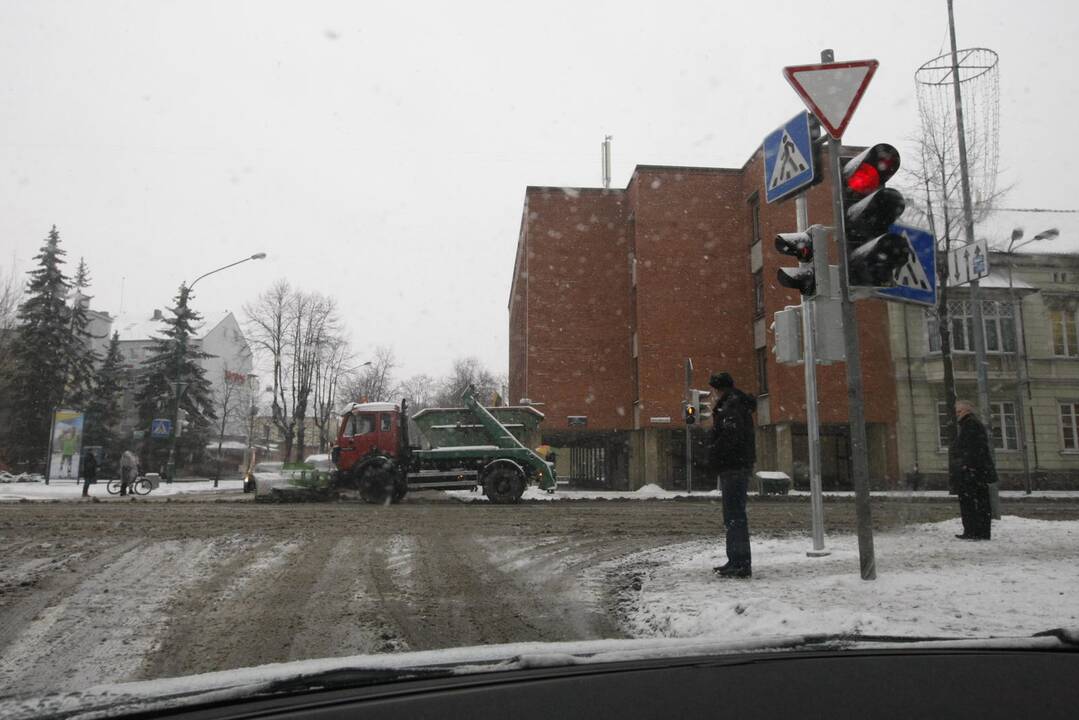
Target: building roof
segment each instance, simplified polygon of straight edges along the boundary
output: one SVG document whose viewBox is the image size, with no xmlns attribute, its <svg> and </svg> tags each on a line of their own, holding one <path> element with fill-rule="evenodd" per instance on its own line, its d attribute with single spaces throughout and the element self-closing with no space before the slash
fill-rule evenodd
<svg viewBox="0 0 1079 720">
<path fill-rule="evenodd" d="M 162 336 L 165 326 L 162 319 L 154 319 L 152 315 L 135 315 L 126 313 L 115 318 L 113 324 L 113 330 L 119 333 L 119 341 L 140 341 Z M 201 339 L 207 335 L 230 315 L 230 311 L 212 311 L 203 313 L 203 320 L 196 328 L 195 337 Z"/>
</svg>

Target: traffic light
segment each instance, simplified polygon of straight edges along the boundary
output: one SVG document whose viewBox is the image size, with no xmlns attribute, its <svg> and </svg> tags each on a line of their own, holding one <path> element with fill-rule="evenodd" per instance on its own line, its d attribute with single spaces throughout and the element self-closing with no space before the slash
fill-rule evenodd
<svg viewBox="0 0 1079 720">
<path fill-rule="evenodd" d="M 780 233 L 775 237 L 775 247 L 780 253 L 799 259 L 799 268 L 778 268 L 777 279 L 782 286 L 798 290 L 804 296 L 814 296 L 818 289 L 817 270 L 812 262 L 818 253 L 823 260 L 827 260 L 827 247 L 824 243 L 828 231 L 823 226 L 815 225 L 802 232 Z M 822 267 L 827 268 L 825 261 Z"/>
<path fill-rule="evenodd" d="M 696 423 L 698 411 L 697 406 L 691 402 L 683 402 L 684 421 L 686 425 L 690 425 Z"/>
<path fill-rule="evenodd" d="M 887 230 L 905 211 L 905 199 L 899 191 L 884 186 L 900 167 L 900 155 L 894 147 L 888 144 L 878 144 L 866 150 L 846 163 L 843 170 L 843 199 L 845 230 L 848 252 L 849 282 L 851 286 L 893 287 L 895 273 L 907 263 L 909 258 L 909 247 L 905 238 Z"/>
<path fill-rule="evenodd" d="M 711 416 L 711 408 L 709 402 L 711 392 L 707 390 L 692 389 L 690 392 L 691 396 L 690 404 L 697 409 L 697 417 L 702 421 Z"/>
</svg>

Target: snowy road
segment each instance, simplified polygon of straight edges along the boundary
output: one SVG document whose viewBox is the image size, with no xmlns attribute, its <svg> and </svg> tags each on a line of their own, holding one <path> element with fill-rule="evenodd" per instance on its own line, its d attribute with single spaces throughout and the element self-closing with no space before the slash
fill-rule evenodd
<svg viewBox="0 0 1079 720">
<path fill-rule="evenodd" d="M 1015 609 L 1023 614 L 1018 629 L 1041 629 L 1053 612 L 1063 617 L 1079 592 L 1079 503 L 1073 499 L 1005 501 L 1005 513 L 1036 519 L 1007 518 L 991 545 L 948 541 L 958 526 L 954 503 L 878 501 L 874 507 L 881 579 L 874 586 L 857 580 L 852 503 L 837 500 L 825 506 L 835 554 L 812 564 L 805 561 L 807 504 L 804 499 L 750 501 L 757 577 L 752 583 L 720 584 L 708 571 L 719 559 L 719 507 L 714 501 L 533 503 L 514 507 L 460 503 L 435 494 L 387 508 L 355 504 L 263 505 L 241 496 L 202 495 L 151 500 L 0 504 L 0 695 L 75 689 L 99 683 L 186 674 L 299 659 L 495 643 L 667 635 L 752 636 L 780 631 L 814 632 L 828 624 L 851 631 L 996 631 Z M 995 599 L 1002 606 L 951 612 L 963 593 Z M 991 610 L 1005 619 L 987 624 L 977 613 Z"/>
</svg>

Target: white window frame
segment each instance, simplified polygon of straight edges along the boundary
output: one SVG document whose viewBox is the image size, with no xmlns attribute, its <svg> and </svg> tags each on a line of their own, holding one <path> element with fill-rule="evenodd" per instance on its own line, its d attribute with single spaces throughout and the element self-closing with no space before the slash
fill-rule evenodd
<svg viewBox="0 0 1079 720">
<path fill-rule="evenodd" d="M 1051 308 L 1049 312 L 1050 334 L 1050 351 L 1055 358 L 1070 358 L 1079 357 L 1079 319 L 1077 311 L 1061 307 L 1062 308 Z M 1059 326 L 1064 334 L 1064 353 L 1057 353 L 1056 331 Z M 1061 313 L 1060 319 L 1054 318 L 1054 313 Z M 1075 349 L 1075 353 L 1069 352 L 1069 346 Z"/>
<path fill-rule="evenodd" d="M 1058 401 L 1058 423 L 1060 446 L 1060 452 L 1067 454 L 1079 454 L 1079 401 Z M 1071 422 L 1070 434 L 1073 445 L 1070 449 L 1067 444 L 1068 437 L 1065 433 L 1064 421 L 1065 417 L 1065 409 L 1068 409 Z"/>
<path fill-rule="evenodd" d="M 983 325 L 985 330 L 986 352 L 990 354 L 1003 355 L 1015 354 L 1017 342 L 1014 315 L 1015 309 L 1011 302 L 1000 300 L 981 300 Z M 949 300 L 949 321 L 952 325 L 951 341 L 953 354 L 970 354 L 974 352 L 972 323 L 973 319 L 973 306 L 970 300 Z M 939 333 L 936 328 L 935 309 L 927 309 L 925 322 L 927 346 L 933 354 L 940 354 Z M 1010 330 L 1011 349 L 1005 349 L 1005 330 Z M 996 338 L 996 348 L 992 347 L 991 339 Z"/>
</svg>

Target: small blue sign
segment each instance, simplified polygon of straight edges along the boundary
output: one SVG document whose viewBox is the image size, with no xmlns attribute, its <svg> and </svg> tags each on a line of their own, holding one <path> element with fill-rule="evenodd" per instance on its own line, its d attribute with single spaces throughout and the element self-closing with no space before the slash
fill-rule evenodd
<svg viewBox="0 0 1079 720">
<path fill-rule="evenodd" d="M 906 238 L 912 252 L 908 263 L 896 273 L 896 287 L 877 290 L 876 295 L 888 300 L 899 301 L 931 306 L 937 303 L 936 240 L 932 234 L 923 230 L 899 224 L 893 224 L 888 231 Z"/>
<path fill-rule="evenodd" d="M 172 426 L 172 421 L 168 419 L 153 419 L 151 422 L 151 437 L 156 438 L 167 438 L 171 436 Z"/>
<path fill-rule="evenodd" d="M 809 113 L 804 111 L 767 136 L 763 141 L 764 163 L 764 179 L 766 195 L 766 202 L 770 203 L 787 198 L 813 183 L 815 175 L 812 142 L 810 134 Z"/>
</svg>

